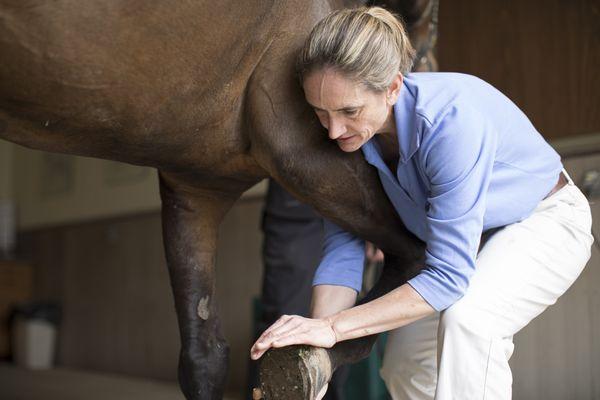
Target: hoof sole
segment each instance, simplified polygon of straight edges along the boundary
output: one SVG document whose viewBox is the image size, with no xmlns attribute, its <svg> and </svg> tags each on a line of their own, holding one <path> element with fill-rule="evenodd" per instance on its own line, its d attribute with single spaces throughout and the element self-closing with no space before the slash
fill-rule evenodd
<svg viewBox="0 0 600 400">
<path fill-rule="evenodd" d="M 322 388 L 332 378 L 331 363 L 326 349 L 309 346 L 289 346 L 270 350 L 263 356 L 260 366 L 259 377 L 264 400 L 313 400 Z"/>
</svg>

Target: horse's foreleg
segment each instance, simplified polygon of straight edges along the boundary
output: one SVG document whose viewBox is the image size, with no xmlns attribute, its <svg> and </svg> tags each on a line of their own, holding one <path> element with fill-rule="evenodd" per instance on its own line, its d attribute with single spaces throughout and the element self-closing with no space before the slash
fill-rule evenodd
<svg viewBox="0 0 600 400">
<path fill-rule="evenodd" d="M 167 261 L 180 331 L 181 345 L 178 374 L 181 389 L 188 400 L 221 400 L 227 371 L 228 353 L 228 346 L 221 333 L 215 297 L 215 273 L 214 268 L 217 232 L 218 226 L 223 216 L 239 196 L 239 192 L 232 193 L 214 189 L 203 190 L 183 184 L 169 175 L 161 174 L 161 187 L 163 230 Z M 227 184 L 222 187 L 231 187 Z"/>
</svg>

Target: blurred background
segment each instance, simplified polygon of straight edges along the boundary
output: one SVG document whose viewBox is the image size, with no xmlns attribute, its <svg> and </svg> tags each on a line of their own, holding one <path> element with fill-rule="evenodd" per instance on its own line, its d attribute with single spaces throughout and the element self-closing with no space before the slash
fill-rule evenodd
<svg viewBox="0 0 600 400">
<path fill-rule="evenodd" d="M 157 176 L 154 170 L 106 161 L 45 153 L 29 150 L 0 140 L 0 359 L 0 399 L 34 399 L 42 393 L 45 399 L 183 399 L 176 385 L 179 337 L 162 244 Z M 438 59 L 441 71 L 457 71 L 478 75 L 511 98 L 562 156 L 567 171 L 588 196 L 594 214 L 594 233 L 600 232 L 600 73 L 600 0 L 440 1 Z M 515 399 L 600 399 L 600 256 L 596 242 L 590 262 L 580 278 L 560 301 L 515 337 L 516 352 L 512 360 Z M 266 185 L 265 181 L 245 194 L 224 220 L 220 230 L 217 275 L 218 300 L 224 333 L 232 348 L 227 399 L 241 399 L 247 396 L 248 353 L 256 323 L 255 301 L 260 295 L 263 268 L 261 254 L 262 234 L 260 228 Z M 385 393 L 374 389 L 371 399 L 385 398 Z M 381 384 L 363 374 L 366 386 Z M 376 362 L 365 367 L 376 372 Z"/>
</svg>

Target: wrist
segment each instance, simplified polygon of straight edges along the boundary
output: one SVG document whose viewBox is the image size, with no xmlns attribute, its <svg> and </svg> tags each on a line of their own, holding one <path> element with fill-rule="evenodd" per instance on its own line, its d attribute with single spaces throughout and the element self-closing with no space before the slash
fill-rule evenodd
<svg viewBox="0 0 600 400">
<path fill-rule="evenodd" d="M 327 322 L 330 328 L 336 343 L 341 342 L 340 337 L 335 327 L 335 318 L 334 318 L 337 314 L 330 316 L 324 318 Z"/>
</svg>

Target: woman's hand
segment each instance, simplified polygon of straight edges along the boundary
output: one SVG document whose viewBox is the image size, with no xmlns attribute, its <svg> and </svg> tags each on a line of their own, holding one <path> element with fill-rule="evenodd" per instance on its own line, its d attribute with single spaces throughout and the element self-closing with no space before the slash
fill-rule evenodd
<svg viewBox="0 0 600 400">
<path fill-rule="evenodd" d="M 370 242 L 365 242 L 365 255 L 368 261 L 372 263 L 380 263 L 384 262 L 384 253 L 372 243 Z"/>
<path fill-rule="evenodd" d="M 318 319 L 305 318 L 295 315 L 291 316 L 285 315 L 278 319 L 275 323 L 264 332 L 254 344 L 251 349 L 251 357 L 254 361 L 260 358 L 270 347 L 277 348 L 297 344 L 304 344 L 319 347 L 330 348 L 337 342 L 336 335 L 331 322 L 330 318 Z"/>
</svg>

